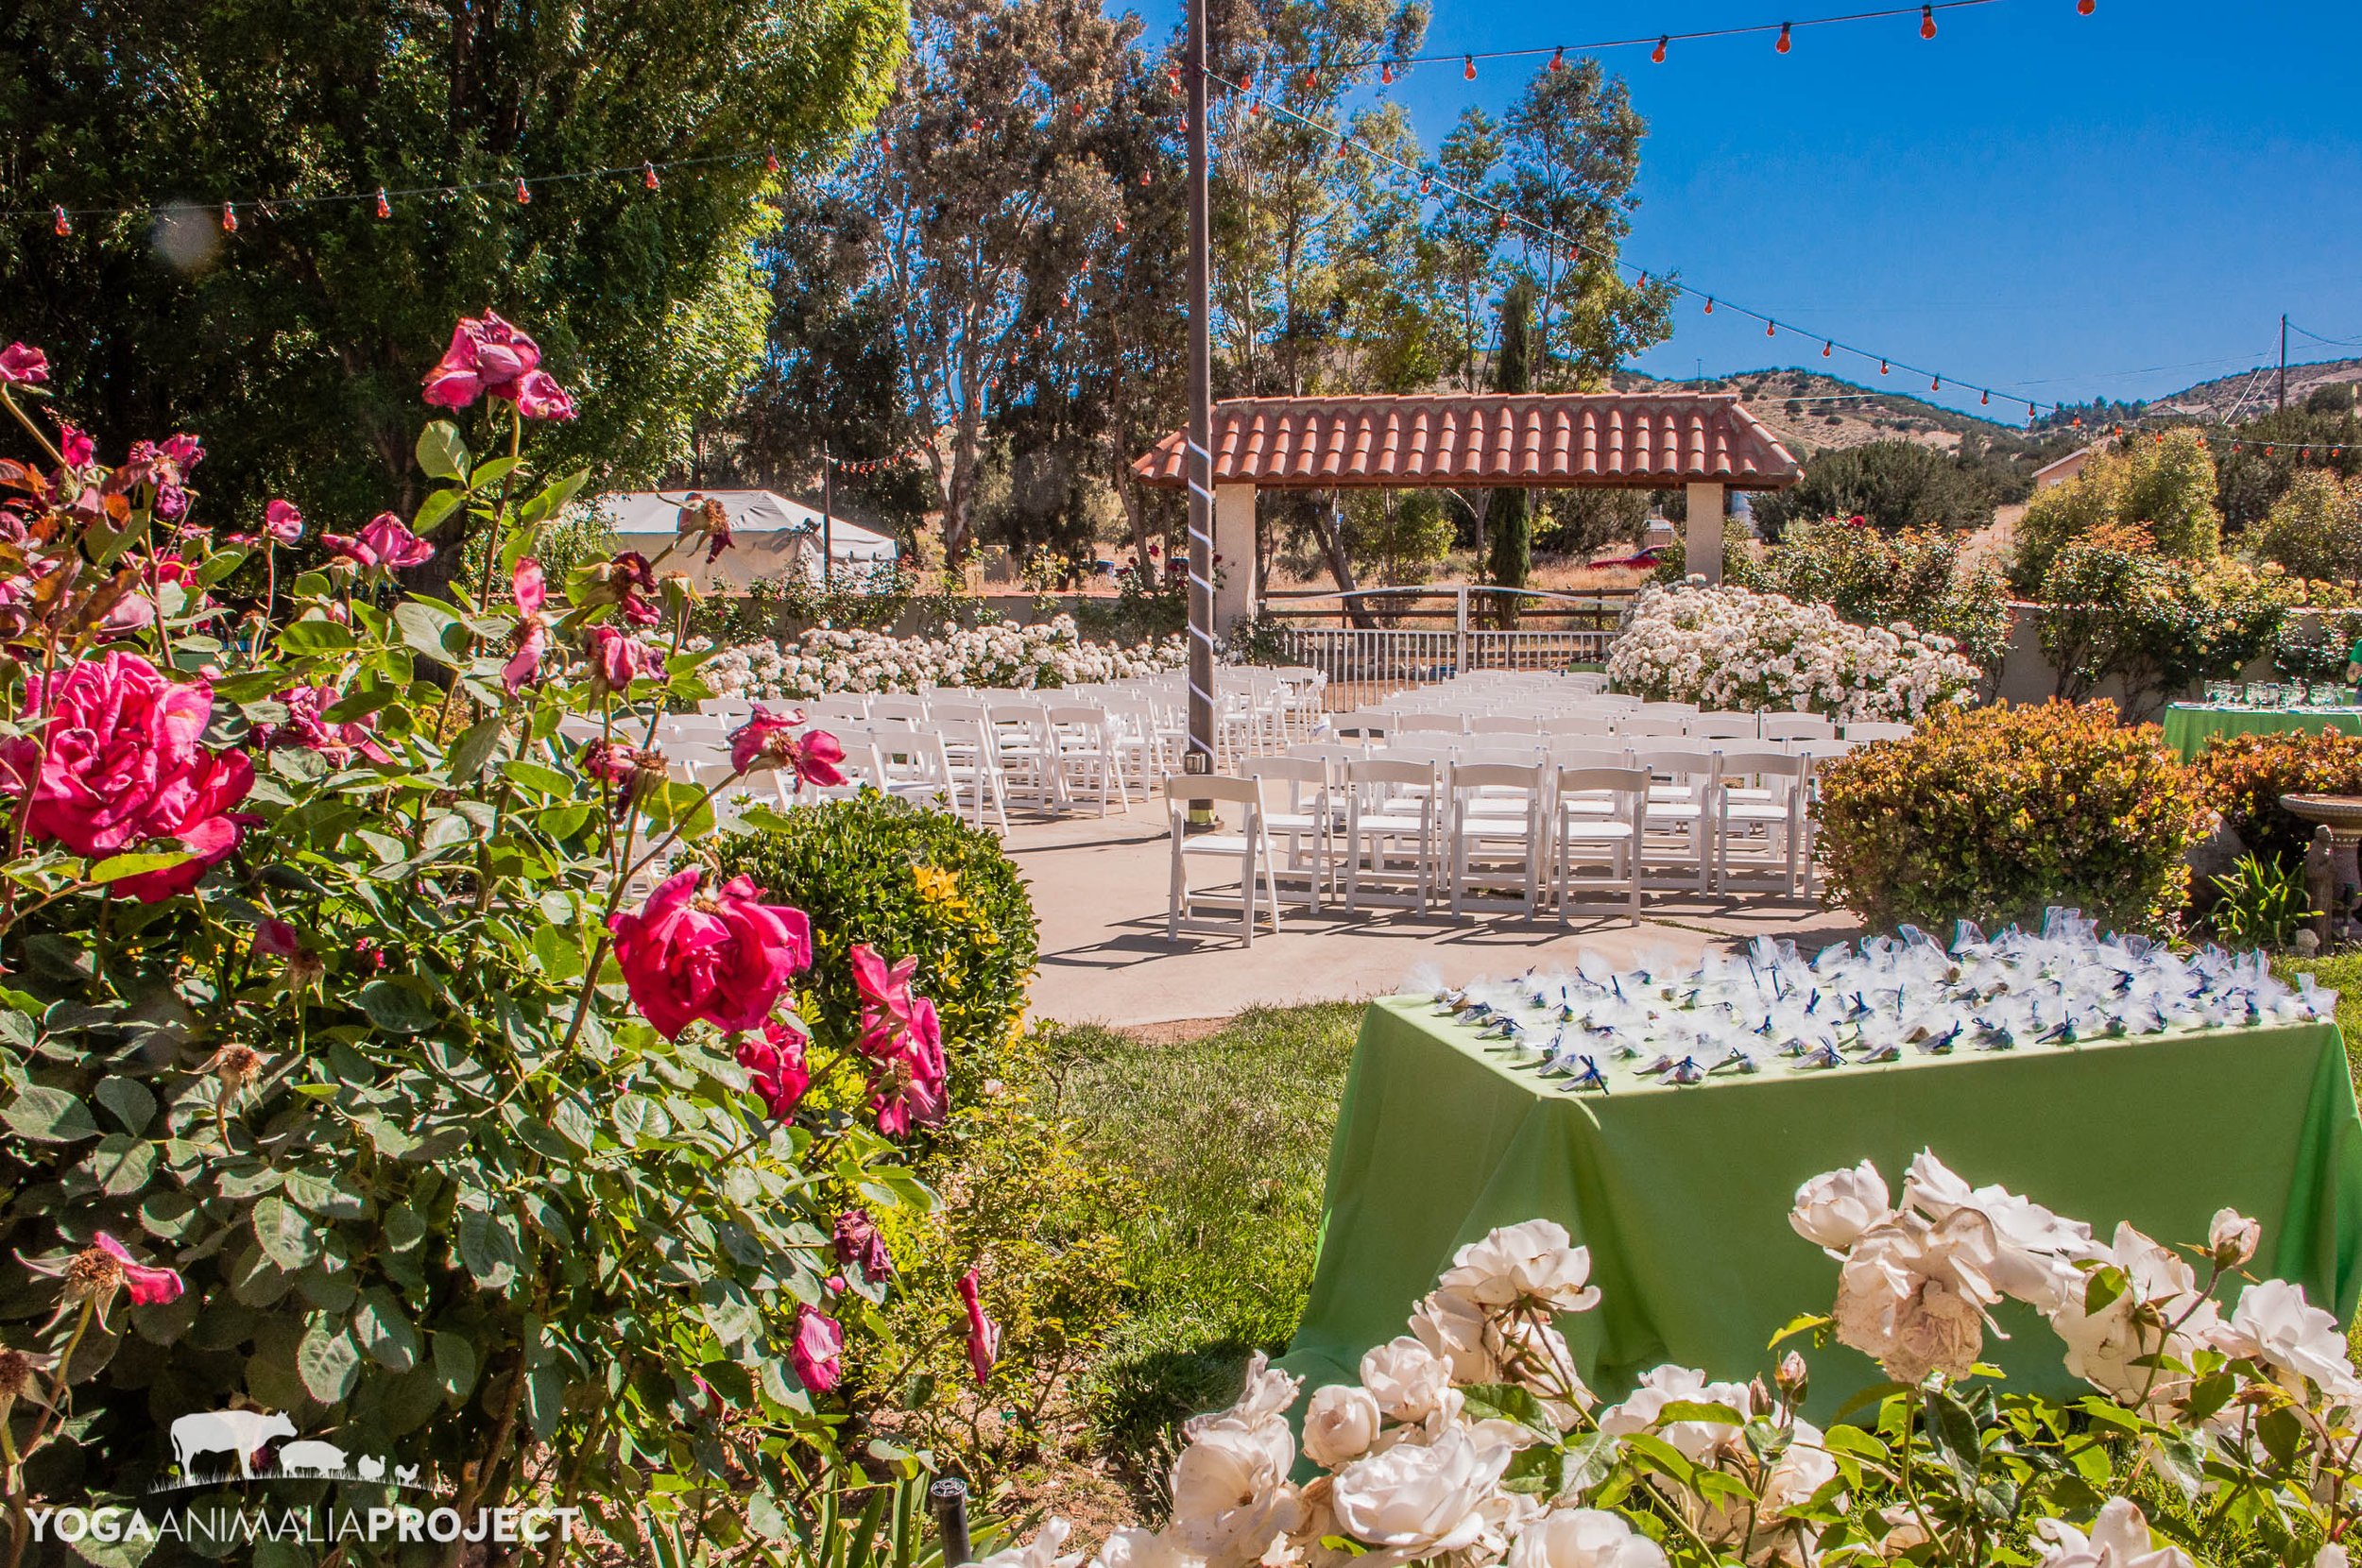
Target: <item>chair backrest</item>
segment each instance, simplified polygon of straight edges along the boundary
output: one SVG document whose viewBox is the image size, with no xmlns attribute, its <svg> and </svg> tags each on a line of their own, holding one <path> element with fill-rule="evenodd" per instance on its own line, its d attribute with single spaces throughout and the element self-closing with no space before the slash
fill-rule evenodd
<svg viewBox="0 0 2362 1568">
<path fill-rule="evenodd" d="M 931 721 L 938 723 L 975 723 L 988 718 L 988 705 L 971 698 L 938 698 L 931 701 L 929 712 Z"/>
<path fill-rule="evenodd" d="M 1382 789 L 1431 789 L 1437 777 L 1436 765 L 1431 761 L 1386 756 L 1373 756 L 1350 760 L 1347 764 L 1347 780 L 1358 789 L 1366 785 Z"/>
<path fill-rule="evenodd" d="M 1611 793 L 1620 795 L 1644 798 L 1651 780 L 1649 771 L 1641 768 L 1584 765 L 1560 767 L 1557 775 L 1557 788 L 1560 795 Z"/>
<path fill-rule="evenodd" d="M 1606 736 L 1615 728 L 1614 715 L 1602 710 L 1567 712 L 1543 722 L 1543 729 L 1547 734 L 1577 736 Z"/>
<path fill-rule="evenodd" d="M 1836 724 L 1818 714 L 1765 714 L 1762 721 L 1762 737 L 1768 741 L 1834 737 L 1838 733 Z"/>
<path fill-rule="evenodd" d="M 1618 735 L 1640 737 L 1678 737 L 1686 734 L 1687 722 L 1684 716 L 1640 712 L 1617 718 L 1615 730 Z"/>
<path fill-rule="evenodd" d="M 1057 704 L 1047 707 L 1047 716 L 1050 723 L 1058 725 L 1076 726 L 1094 732 L 1104 732 L 1107 724 L 1107 714 L 1104 707 L 1073 704 Z"/>
<path fill-rule="evenodd" d="M 1302 787 L 1308 786 L 1316 793 L 1325 792 L 1329 784 L 1328 764 L 1321 758 L 1283 755 L 1265 755 L 1243 759 L 1240 765 L 1241 774 L 1249 778 L 1286 782 L 1291 787 L 1289 793 L 1292 806 L 1302 799 Z"/>
<path fill-rule="evenodd" d="M 1473 716 L 1467 720 L 1467 732 L 1474 735 L 1533 735 L 1539 731 L 1538 716 L 1522 714 L 1498 713 Z"/>
<path fill-rule="evenodd" d="M 1466 733 L 1466 720 L 1459 713 L 1401 713 L 1397 716 L 1396 730 L 1400 733 L 1426 732 L 1440 732 L 1457 734 Z"/>
<path fill-rule="evenodd" d="M 1333 717 L 1329 727 L 1332 734 L 1357 736 L 1365 739 L 1389 737 L 1396 727 L 1396 721 L 1389 714 L 1365 710 Z"/>
<path fill-rule="evenodd" d="M 1686 719 L 1696 715 L 1700 710 L 1694 703 L 1664 701 L 1644 701 L 1639 704 L 1639 712 L 1652 715 L 1669 715 Z"/>
<path fill-rule="evenodd" d="M 869 716 L 874 719 L 893 719 L 924 720 L 928 713 L 928 702 L 924 698 L 908 695 L 880 695 L 870 699 Z"/>
<path fill-rule="evenodd" d="M 1623 768 L 1628 766 L 1629 752 L 1613 746 L 1585 744 L 1579 739 L 1568 744 L 1553 744 L 1549 749 L 1550 761 L 1563 768 Z"/>
<path fill-rule="evenodd" d="M 1520 789 L 1538 792 L 1542 783 L 1543 768 L 1539 761 L 1522 764 L 1504 762 L 1467 762 L 1453 764 L 1449 775 L 1450 787 L 1456 792 L 1482 789 Z"/>
<path fill-rule="evenodd" d="M 1264 803 L 1264 785 L 1259 779 L 1214 775 L 1168 775 L 1165 779 L 1165 791 L 1176 818 L 1180 817 L 1190 802 L 1198 800 L 1247 805 L 1259 812 Z"/>
<path fill-rule="evenodd" d="M 1631 755 L 1631 766 L 1648 772 L 1657 777 L 1682 781 L 1695 780 L 1699 785 L 1711 780 L 1716 771 L 1719 760 L 1713 754 L 1679 748 L 1654 747 L 1647 749 L 1635 748 Z"/>
<path fill-rule="evenodd" d="M 1796 739 L 1782 742 L 1783 746 L 1797 755 L 1804 756 L 1822 761 L 1834 760 L 1844 757 L 1854 750 L 1869 742 L 1838 738 L 1820 737 Z"/>
<path fill-rule="evenodd" d="M 1494 744 L 1461 748 L 1458 759 L 1465 765 L 1485 765 L 1503 764 L 1515 766 L 1526 766 L 1540 762 L 1547 754 L 1547 747 L 1537 741 L 1524 746 Z"/>
<path fill-rule="evenodd" d="M 1726 750 L 1719 755 L 1720 775 L 1725 779 L 1744 777 L 1801 779 L 1809 767 L 1806 757 L 1778 748 L 1754 747 Z"/>
<path fill-rule="evenodd" d="M 1687 723 L 1686 733 L 1693 738 L 1758 740 L 1761 736 L 1757 715 L 1744 712 L 1703 712 Z"/>
<path fill-rule="evenodd" d="M 1857 741 L 1874 741 L 1908 739 L 1913 732 L 1913 726 L 1907 724 L 1888 722 L 1861 722 L 1843 725 L 1840 733 L 1846 740 Z"/>
</svg>

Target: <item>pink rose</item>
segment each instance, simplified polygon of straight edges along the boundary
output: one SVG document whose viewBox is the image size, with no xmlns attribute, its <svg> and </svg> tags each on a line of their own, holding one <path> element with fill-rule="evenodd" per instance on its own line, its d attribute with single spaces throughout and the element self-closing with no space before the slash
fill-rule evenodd
<svg viewBox="0 0 2362 1568">
<path fill-rule="evenodd" d="M 95 457 L 95 442 L 88 433 L 71 424 L 60 426 L 60 450 L 67 468 L 77 468 L 90 464 Z"/>
<path fill-rule="evenodd" d="M 610 625 L 592 626 L 587 636 L 586 652 L 590 661 L 594 683 L 607 690 L 623 691 L 636 678 L 655 674 L 655 662 L 648 651 L 625 633 Z"/>
<path fill-rule="evenodd" d="M 864 1278 L 873 1283 L 893 1273 L 892 1260 L 883 1239 L 872 1219 L 864 1208 L 856 1207 L 843 1212 L 835 1221 L 831 1237 L 836 1258 L 841 1265 L 858 1268 Z"/>
<path fill-rule="evenodd" d="M 757 704 L 747 724 L 730 735 L 732 769 L 742 774 L 783 766 L 795 774 L 798 790 L 806 783 L 823 786 L 842 785 L 846 778 L 841 767 L 845 755 L 842 743 L 830 732 L 814 730 L 799 738 L 793 733 L 804 721 L 801 710 L 778 715 Z"/>
<path fill-rule="evenodd" d="M 948 1112 L 948 1072 L 935 1009 L 931 1000 L 916 998 L 913 1002 L 914 1023 L 881 1052 L 872 1032 L 865 1029 L 861 1047 L 877 1062 L 869 1081 L 870 1102 L 881 1131 L 893 1138 L 906 1135 L 913 1126 L 939 1125 Z"/>
<path fill-rule="evenodd" d="M 843 1330 L 836 1321 L 807 1304 L 798 1304 L 790 1349 L 791 1364 L 808 1391 L 825 1393 L 834 1389 L 842 1378 Z"/>
<path fill-rule="evenodd" d="M 640 755 L 637 749 L 627 743 L 599 739 L 590 741 L 579 755 L 579 761 L 586 775 L 599 782 L 613 786 L 622 785 L 631 778 L 636 770 Z"/>
<path fill-rule="evenodd" d="M 151 826 L 163 830 L 150 836 L 172 839 L 191 857 L 176 865 L 118 879 L 111 885 L 115 894 L 148 904 L 191 890 L 213 866 L 228 857 L 236 846 L 244 826 L 254 819 L 229 810 L 247 796 L 255 781 L 251 762 L 243 751 L 221 754 L 201 751 L 199 765 L 167 802 L 169 813 L 151 818 Z"/>
<path fill-rule="evenodd" d="M 374 763 L 390 763 L 392 756 L 373 741 L 374 713 L 346 723 L 329 723 L 324 713 L 342 699 L 342 693 L 327 686 L 306 685 L 281 691 L 273 699 L 287 707 L 289 717 L 283 725 L 257 725 L 257 742 L 265 750 L 292 743 L 318 753 L 342 765 L 356 752 Z"/>
<path fill-rule="evenodd" d="M 99 1231 L 94 1237 L 97 1247 L 117 1262 L 121 1269 L 125 1286 L 134 1304 L 167 1304 L 179 1299 L 184 1292 L 184 1281 L 176 1270 L 139 1264 L 128 1249 L 109 1233 Z"/>
<path fill-rule="evenodd" d="M 265 505 L 264 531 L 268 537 L 284 544 L 294 544 L 300 538 L 302 532 L 302 516 L 294 504 L 282 499 L 274 499 Z"/>
<path fill-rule="evenodd" d="M 798 909 L 761 903 L 759 891 L 746 878 L 736 878 L 712 894 L 698 895 L 703 870 L 692 867 L 660 883 L 639 912 L 619 912 L 609 918 L 616 957 L 635 1003 L 659 1032 L 672 1039 L 700 1017 L 727 1032 L 756 1030 L 763 1023 L 793 973 L 811 964 L 811 923 Z"/>
<path fill-rule="evenodd" d="M 138 655 L 118 652 L 77 663 L 52 675 L 27 678 L 24 712 L 29 722 L 47 716 L 39 740 L 29 736 L 8 743 L 0 754 L 17 783 L 34 786 L 27 824 L 32 831 L 86 857 L 111 855 L 145 840 L 182 836 L 206 818 L 209 808 L 225 808 L 243 798 L 253 778 L 242 754 L 222 758 L 197 743 L 210 719 L 213 698 L 207 683 L 174 684 Z"/>
<path fill-rule="evenodd" d="M 512 696 L 539 673 L 540 662 L 551 639 L 542 614 L 546 600 L 546 586 L 540 562 L 531 557 L 520 558 L 512 572 L 512 592 L 519 614 L 515 650 L 502 671 L 505 690 Z"/>
<path fill-rule="evenodd" d="M 294 927 L 285 921 L 267 916 L 258 922 L 251 946 L 254 953 L 261 956 L 289 957 L 300 950 L 300 939 Z"/>
<path fill-rule="evenodd" d="M 495 396 L 511 396 L 521 417 L 533 419 L 571 420 L 576 418 L 577 410 L 570 395 L 547 372 L 536 369 L 516 382 L 513 394 L 496 392 Z"/>
<path fill-rule="evenodd" d="M 382 513 L 362 528 L 357 538 L 325 534 L 319 542 L 336 555 L 352 561 L 365 570 L 409 568 L 422 563 L 434 555 L 436 547 L 419 537 L 392 513 Z"/>
<path fill-rule="evenodd" d="M 972 1267 L 958 1281 L 957 1289 L 966 1310 L 968 1323 L 967 1349 L 971 1369 L 979 1384 L 984 1384 L 997 1361 L 1001 1326 L 985 1316 L 981 1305 L 977 1270 Z"/>
<path fill-rule="evenodd" d="M 14 342 L 0 350 L 0 384 L 37 384 L 49 380 L 49 366 L 43 351 L 21 342 Z"/>
<path fill-rule="evenodd" d="M 539 366 L 540 353 L 534 340 L 488 310 L 482 318 L 461 318 L 456 324 L 446 352 L 424 377 L 423 399 L 432 406 L 466 408 L 483 395 L 513 399 L 517 383 Z"/>
<path fill-rule="evenodd" d="M 811 1077 L 806 1056 L 806 1037 L 776 1019 L 765 1019 L 760 1036 L 743 1036 L 736 1048 L 736 1061 L 750 1073 L 756 1091 L 764 1100 L 766 1112 L 774 1120 L 782 1121 L 792 1115 L 809 1085 Z"/>
<path fill-rule="evenodd" d="M 854 944 L 847 954 L 858 993 L 864 1004 L 859 1048 L 866 1054 L 881 1058 L 893 1054 L 899 1038 L 916 1026 L 916 1000 L 909 988 L 918 962 L 916 956 L 907 956 L 890 967 L 868 944 Z"/>
</svg>

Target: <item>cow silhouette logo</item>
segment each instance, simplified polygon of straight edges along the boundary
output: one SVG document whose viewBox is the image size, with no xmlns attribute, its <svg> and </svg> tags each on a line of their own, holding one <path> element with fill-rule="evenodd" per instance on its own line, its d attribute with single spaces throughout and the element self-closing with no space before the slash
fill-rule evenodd
<svg viewBox="0 0 2362 1568">
<path fill-rule="evenodd" d="M 185 1485 L 197 1482 L 197 1459 L 227 1452 L 234 1456 L 241 1479 L 255 1479 L 252 1457 L 275 1438 L 293 1438 L 296 1430 L 291 1420 L 282 1413 L 231 1409 L 185 1414 L 176 1419 L 169 1429 L 174 1457 Z"/>
</svg>

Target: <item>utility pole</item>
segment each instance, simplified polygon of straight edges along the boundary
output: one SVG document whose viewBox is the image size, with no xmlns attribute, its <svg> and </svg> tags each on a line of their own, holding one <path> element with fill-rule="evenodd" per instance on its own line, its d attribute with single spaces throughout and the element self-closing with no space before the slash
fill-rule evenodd
<svg viewBox="0 0 2362 1568">
<path fill-rule="evenodd" d="M 824 441 L 822 452 L 823 471 L 823 500 L 821 524 L 822 572 L 824 592 L 832 588 L 832 541 L 831 535 L 833 462 L 828 443 Z"/>
<path fill-rule="evenodd" d="M 1188 0 L 1185 72 L 1188 103 L 1189 305 L 1188 420 L 1185 469 L 1188 497 L 1189 561 L 1189 670 L 1188 739 L 1185 772 L 1209 774 L 1214 768 L 1213 549 L 1210 367 L 1208 98 L 1206 0 Z M 1211 827 L 1211 802 L 1193 802 L 1190 816 Z"/>
<path fill-rule="evenodd" d="M 2280 359 L 2278 391 L 2278 411 L 2285 414 L 2286 403 L 2287 349 L 2288 316 L 2284 313 L 2280 319 Z"/>
</svg>

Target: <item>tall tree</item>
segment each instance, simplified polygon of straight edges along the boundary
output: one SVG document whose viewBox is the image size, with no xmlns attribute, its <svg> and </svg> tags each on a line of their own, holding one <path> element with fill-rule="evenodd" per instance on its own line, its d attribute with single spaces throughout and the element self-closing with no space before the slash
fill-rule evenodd
<svg viewBox="0 0 2362 1568">
<path fill-rule="evenodd" d="M 1443 201 L 1429 208 L 1429 232 L 1448 294 L 1448 306 L 1456 351 L 1450 370 L 1451 384 L 1471 393 L 1482 389 L 1479 362 L 1494 316 L 1493 303 L 1505 277 L 1500 248 L 1501 227 L 1494 215 L 1473 202 Z M 1435 160 L 1436 172 L 1453 187 L 1503 195 L 1496 179 L 1506 143 L 1495 120 L 1480 107 L 1468 106 L 1441 144 Z"/>
<path fill-rule="evenodd" d="M 110 445 L 180 426 L 203 432 L 212 455 L 199 480 L 226 500 L 289 494 L 324 522 L 413 501 L 419 377 L 442 350 L 454 317 L 494 308 L 535 332 L 558 376 L 583 395 L 581 421 L 544 445 L 547 461 L 590 458 L 612 479 L 646 479 L 689 457 L 692 421 L 739 394 L 759 360 L 765 297 L 749 260 L 771 217 L 760 196 L 829 159 L 881 101 L 902 42 L 899 0 L 820 0 L 784 11 L 763 0 L 582 0 L 555 8 L 387 0 L 22 0 L 0 12 L 0 170 L 14 204 L 80 208 L 184 202 L 155 216 L 81 217 L 63 238 L 38 225 L 0 230 L 0 284 L 8 335 L 43 343 L 59 369 L 60 394 Z M 273 208 L 300 196 L 492 182 L 496 189 L 394 197 L 383 220 L 368 199 Z M 519 205 L 508 181 L 589 168 L 629 168 L 631 175 L 547 184 Z M 715 159 L 672 171 L 656 193 L 642 188 L 641 162 Z M 230 198 L 244 198 L 234 235 L 217 220 Z M 759 150 L 769 144 L 784 166 L 771 176 Z"/>
<path fill-rule="evenodd" d="M 1490 580 L 1498 587 L 1522 589 L 1530 579 L 1532 563 L 1531 492 L 1520 487 L 1497 490 L 1490 508 L 1491 548 L 1488 564 Z M 1536 287 L 1532 280 L 1521 275 L 1511 283 L 1502 299 L 1495 390 L 1512 395 L 1532 390 L 1532 341 Z M 1499 620 L 1504 626 L 1515 624 L 1518 605 L 1515 597 L 1503 595 L 1499 604 Z"/>
</svg>

